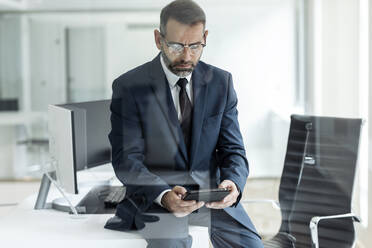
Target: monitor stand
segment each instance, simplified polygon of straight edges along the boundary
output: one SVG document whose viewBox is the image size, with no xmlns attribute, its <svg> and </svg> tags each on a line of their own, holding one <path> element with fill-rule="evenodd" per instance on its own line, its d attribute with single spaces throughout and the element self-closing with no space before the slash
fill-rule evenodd
<svg viewBox="0 0 372 248">
<path fill-rule="evenodd" d="M 74 207 L 79 214 L 83 214 L 86 213 L 86 209 L 84 207 L 80 206 L 79 206 L 81 201 L 84 199 L 87 193 L 79 193 L 81 194 L 73 195 L 68 195 L 68 200 L 64 197 L 57 198 L 53 200 L 51 204 L 51 208 L 59 211 L 66 212 L 71 212 L 72 214 L 72 210 L 71 207 Z"/>
<path fill-rule="evenodd" d="M 110 187 L 116 187 L 118 186 L 104 185 L 99 185 L 90 189 L 88 192 L 76 195 L 69 196 L 69 199 L 71 203 L 76 209 L 79 214 L 112 214 L 116 212 L 116 208 L 109 208 L 105 207 L 104 202 L 105 198 L 107 197 L 110 192 Z M 70 212 L 71 214 L 71 209 L 66 199 L 64 198 L 57 198 L 52 203 L 52 208 L 61 211 Z"/>
<path fill-rule="evenodd" d="M 106 180 L 106 184 L 101 182 L 101 184 L 97 186 L 88 188 L 85 190 L 81 190 L 81 193 L 76 195 L 69 195 L 68 200 L 70 201 L 71 205 L 70 205 L 65 197 L 58 198 L 54 200 L 51 205 L 52 208 L 60 211 L 72 213 L 71 204 L 79 214 L 110 214 L 115 212 L 115 208 L 105 208 L 104 200 L 109 193 L 111 187 L 116 187 L 108 184 Z M 48 208 L 46 202 L 50 187 L 51 182 L 48 176 L 44 174 L 41 183 L 36 203 L 35 204 L 34 209 L 43 209 Z M 55 180 L 56 176 L 55 172 L 50 172 L 50 177 Z"/>
<path fill-rule="evenodd" d="M 37 198 L 34 208 L 36 210 L 41 209 L 45 209 L 46 207 L 46 202 L 50 187 L 51 182 L 49 178 L 46 174 L 43 174 Z M 57 172 L 53 171 L 49 173 L 49 175 L 52 179 L 56 180 L 56 173 Z"/>
</svg>

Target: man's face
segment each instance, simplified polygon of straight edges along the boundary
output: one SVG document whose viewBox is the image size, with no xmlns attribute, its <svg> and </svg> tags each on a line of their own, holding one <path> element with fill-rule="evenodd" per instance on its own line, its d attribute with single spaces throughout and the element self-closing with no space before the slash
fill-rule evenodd
<svg viewBox="0 0 372 248">
<path fill-rule="evenodd" d="M 169 69 L 172 72 L 180 77 L 185 77 L 189 75 L 193 70 L 197 64 L 200 59 L 202 52 L 203 48 L 201 44 L 205 44 L 208 31 L 204 31 L 204 25 L 201 23 L 196 24 L 191 26 L 179 23 L 173 19 L 169 19 L 166 26 L 166 35 L 162 36 L 158 30 L 155 30 L 155 38 L 156 44 L 158 48 L 161 52 L 165 63 Z M 181 51 L 177 52 L 169 46 L 176 43 L 187 45 L 192 45 L 192 48 L 188 47 L 183 47 Z"/>
</svg>

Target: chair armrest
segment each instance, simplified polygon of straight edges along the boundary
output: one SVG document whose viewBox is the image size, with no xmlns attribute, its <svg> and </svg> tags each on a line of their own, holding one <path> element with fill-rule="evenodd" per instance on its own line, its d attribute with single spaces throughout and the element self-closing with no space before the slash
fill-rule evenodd
<svg viewBox="0 0 372 248">
<path fill-rule="evenodd" d="M 330 219 L 349 218 L 353 218 L 354 221 L 359 222 L 360 222 L 360 218 L 356 215 L 353 213 L 348 213 L 346 214 L 335 215 L 325 216 L 315 216 L 311 219 L 309 227 L 310 227 L 312 243 L 312 247 L 317 248 L 319 248 L 318 231 L 318 224 L 321 220 Z"/>
<path fill-rule="evenodd" d="M 280 204 L 277 200 L 269 199 L 252 199 L 250 200 L 242 200 L 239 202 L 244 203 L 271 203 L 273 208 L 276 209 L 280 210 Z"/>
</svg>

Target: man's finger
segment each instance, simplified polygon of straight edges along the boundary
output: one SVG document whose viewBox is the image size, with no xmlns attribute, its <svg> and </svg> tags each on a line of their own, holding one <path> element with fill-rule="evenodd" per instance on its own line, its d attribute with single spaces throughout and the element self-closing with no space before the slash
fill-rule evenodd
<svg viewBox="0 0 372 248">
<path fill-rule="evenodd" d="M 186 208 L 186 211 L 190 213 L 202 207 L 202 205 L 203 207 L 205 203 L 203 202 L 197 202 L 196 204 L 190 207 Z"/>
<path fill-rule="evenodd" d="M 204 206 L 205 204 L 205 202 L 201 201 L 197 203 L 197 209 L 198 209 Z"/>
<path fill-rule="evenodd" d="M 230 201 L 225 203 L 219 202 L 214 202 L 208 203 L 207 202 L 206 207 L 216 209 L 222 209 L 228 207 L 234 203 L 231 201 Z"/>
<path fill-rule="evenodd" d="M 196 202 L 193 204 L 185 207 L 183 208 L 188 209 L 188 211 L 192 212 L 193 211 L 196 209 L 200 208 L 200 207 L 204 206 L 205 203 L 201 201 L 202 202 Z"/>
<path fill-rule="evenodd" d="M 179 186 L 175 186 L 172 190 L 177 194 L 185 195 L 184 194 L 188 191 L 183 187 Z"/>
<path fill-rule="evenodd" d="M 202 207 L 206 203 L 202 202 L 198 202 L 193 205 L 193 206 L 179 208 L 173 212 L 176 217 L 183 217 L 188 215 L 194 211 Z"/>
<path fill-rule="evenodd" d="M 219 186 L 219 188 L 231 188 L 235 186 L 234 184 L 235 183 L 229 180 L 225 180 L 221 182 Z"/>
<path fill-rule="evenodd" d="M 213 208 L 224 205 L 225 203 L 222 201 L 218 201 L 220 202 L 210 202 L 206 204 L 206 207 L 211 208 Z"/>
<path fill-rule="evenodd" d="M 219 188 L 230 188 L 227 182 L 223 181 L 218 187 Z"/>
<path fill-rule="evenodd" d="M 233 200 L 233 196 L 228 195 L 228 196 L 225 197 L 222 201 L 223 205 L 224 204 Z"/>
<path fill-rule="evenodd" d="M 221 202 L 225 203 L 228 202 L 233 201 L 235 198 L 234 192 L 233 194 L 232 192 L 226 196 Z"/>
<path fill-rule="evenodd" d="M 225 180 L 223 181 L 219 184 L 218 188 L 226 188 L 230 190 L 230 191 L 234 191 L 237 190 L 236 184 L 233 181 L 229 180 Z"/>
<path fill-rule="evenodd" d="M 194 200 L 188 201 L 180 200 L 178 204 L 178 206 L 183 207 L 188 207 L 192 206 L 196 204 L 196 201 Z"/>
<path fill-rule="evenodd" d="M 175 212 L 172 214 L 178 218 L 183 217 L 184 217 L 188 215 L 188 213 L 184 212 Z"/>
<path fill-rule="evenodd" d="M 213 203 L 214 204 L 207 204 L 206 207 L 212 209 L 223 209 L 224 207 L 225 206 L 221 205 Z"/>
</svg>

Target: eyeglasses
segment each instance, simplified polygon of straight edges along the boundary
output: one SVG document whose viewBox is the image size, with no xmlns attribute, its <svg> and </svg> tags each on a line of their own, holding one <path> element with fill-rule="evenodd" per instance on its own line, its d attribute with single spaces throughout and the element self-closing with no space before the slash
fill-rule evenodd
<svg viewBox="0 0 372 248">
<path fill-rule="evenodd" d="M 167 41 L 164 36 L 165 35 L 161 34 L 162 37 L 169 50 L 169 52 L 174 54 L 176 55 L 180 55 L 184 52 L 184 48 L 188 47 L 190 49 L 190 53 L 193 55 L 197 54 L 207 45 L 200 42 L 199 42 L 191 44 L 186 44 L 174 42 Z"/>
</svg>

